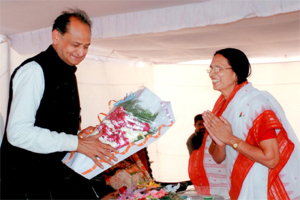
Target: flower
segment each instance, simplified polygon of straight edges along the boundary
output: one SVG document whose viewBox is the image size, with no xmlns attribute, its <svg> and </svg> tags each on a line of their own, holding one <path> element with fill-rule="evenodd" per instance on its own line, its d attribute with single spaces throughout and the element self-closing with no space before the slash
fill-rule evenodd
<svg viewBox="0 0 300 200">
<path fill-rule="evenodd" d="M 148 183 L 137 184 L 135 187 L 129 188 L 127 188 L 126 191 L 123 191 L 124 187 L 122 187 L 123 189 L 122 188 L 123 193 L 120 192 L 120 188 L 119 191 L 120 193 L 118 198 L 116 199 L 119 200 L 158 200 L 162 199 L 167 200 L 177 200 L 186 199 L 186 196 L 181 197 L 174 193 L 166 191 L 171 188 L 173 189 L 177 187 L 176 186 L 172 187 L 172 185 L 167 185 L 167 187 L 163 187 L 153 181 L 152 181 Z"/>
<path fill-rule="evenodd" d="M 119 192 L 122 194 L 126 191 L 127 187 L 126 186 L 122 186 L 124 187 L 119 188 Z"/>
<path fill-rule="evenodd" d="M 120 148 L 127 145 L 132 142 L 137 141 L 140 137 L 144 138 L 143 136 L 147 134 L 150 130 L 150 125 L 146 122 L 142 121 L 130 114 L 126 112 L 125 108 L 123 106 L 119 106 L 113 110 L 101 124 L 97 128 L 99 132 L 102 128 L 102 134 L 100 138 L 101 142 L 108 144 L 116 148 Z"/>
<path fill-rule="evenodd" d="M 159 198 L 163 197 L 167 194 L 169 193 L 167 192 L 162 189 L 158 190 L 160 191 L 152 190 L 150 192 L 149 190 L 148 195 L 154 198 Z"/>
</svg>

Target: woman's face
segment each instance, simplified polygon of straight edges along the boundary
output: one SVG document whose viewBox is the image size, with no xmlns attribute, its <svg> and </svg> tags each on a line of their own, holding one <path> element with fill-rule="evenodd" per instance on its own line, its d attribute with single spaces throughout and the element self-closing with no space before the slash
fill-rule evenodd
<svg viewBox="0 0 300 200">
<path fill-rule="evenodd" d="M 229 65 L 228 61 L 224 56 L 220 54 L 216 54 L 213 58 L 213 59 L 210 66 L 211 71 L 210 71 L 209 75 L 212 81 L 213 87 L 213 89 L 221 92 L 225 98 L 226 100 L 230 94 L 233 90 L 235 86 L 236 84 L 237 86 L 237 76 L 230 65 Z"/>
</svg>

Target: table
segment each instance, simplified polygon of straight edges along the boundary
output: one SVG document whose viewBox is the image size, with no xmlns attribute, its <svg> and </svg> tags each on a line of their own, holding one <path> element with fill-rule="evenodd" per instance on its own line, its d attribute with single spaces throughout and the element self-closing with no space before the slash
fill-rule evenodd
<svg viewBox="0 0 300 200">
<path fill-rule="evenodd" d="M 188 188 L 184 191 L 177 192 L 178 195 L 181 196 L 187 196 L 191 198 L 193 200 L 230 200 L 230 197 L 226 197 L 217 195 L 201 195 L 196 192 L 193 186 L 188 186 Z"/>
</svg>

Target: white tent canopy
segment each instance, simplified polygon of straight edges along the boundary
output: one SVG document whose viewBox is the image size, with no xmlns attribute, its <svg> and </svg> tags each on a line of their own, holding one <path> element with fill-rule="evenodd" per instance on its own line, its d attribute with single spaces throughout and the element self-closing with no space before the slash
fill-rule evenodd
<svg viewBox="0 0 300 200">
<path fill-rule="evenodd" d="M 212 90 L 211 83 L 205 71 L 207 64 L 187 65 L 181 65 L 177 63 L 195 60 L 201 60 L 206 64 L 216 50 L 227 47 L 234 47 L 243 50 L 250 59 L 273 59 L 256 64 L 252 64 L 253 73 L 249 80 L 259 89 L 267 90 L 276 97 L 281 104 L 296 133 L 300 139 L 300 107 L 299 103 L 300 99 L 300 2 L 296 0 L 267 0 L 255 1 L 251 0 L 229 1 L 212 0 L 186 1 L 148 1 L 144 0 L 132 1 L 60 1 L 51 0 L 47 1 L 0 1 L 0 8 L 0 78 L 0 112 L 5 122 L 8 91 L 9 77 L 13 70 L 25 59 L 47 48 L 51 43 L 51 27 L 54 19 L 64 9 L 77 7 L 84 10 L 89 14 L 93 22 L 92 35 L 92 43 L 87 58 L 78 67 L 77 73 L 82 107 L 83 127 L 97 124 L 97 113 L 108 111 L 107 101 L 122 99 L 127 92 L 136 91 L 141 85 L 146 86 L 166 101 L 171 101 L 176 121 L 175 125 L 168 131 L 164 137 L 149 147 L 150 155 L 154 177 L 161 181 L 178 181 L 187 179 L 188 152 L 185 145 L 185 141 L 193 131 L 193 117 L 207 109 L 211 110 L 219 93 Z M 144 68 L 137 65 L 137 61 L 144 61 Z"/>
<path fill-rule="evenodd" d="M 184 1 L 124 1 L 103 1 L 5 1 L 1 3 L 1 34 L 7 36 L 12 47 L 20 54 L 28 54 L 37 53 L 45 49 L 51 42 L 51 29 L 54 18 L 64 9 L 77 7 L 90 11 L 93 22 L 92 34 L 93 38 L 90 54 L 94 54 L 106 57 L 117 58 L 143 59 L 156 62 L 179 62 L 203 59 L 210 59 L 212 54 L 216 49 L 226 46 L 237 46 L 241 48 L 251 57 L 278 57 L 299 55 L 299 17 L 300 3 L 296 0 L 269 0 L 255 1 L 251 0 L 229 1 L 212 0 Z M 283 52 L 282 48 L 288 51 Z M 107 13 L 104 17 L 102 13 Z M 168 5 L 172 7 L 164 7 Z M 121 5 L 124 9 L 120 9 Z"/>
</svg>

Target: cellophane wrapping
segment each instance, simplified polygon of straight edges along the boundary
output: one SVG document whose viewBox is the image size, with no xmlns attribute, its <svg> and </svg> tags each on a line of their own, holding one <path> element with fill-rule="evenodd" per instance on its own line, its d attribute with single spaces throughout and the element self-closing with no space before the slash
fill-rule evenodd
<svg viewBox="0 0 300 200">
<path fill-rule="evenodd" d="M 146 147 L 157 140 L 173 125 L 175 121 L 170 102 L 163 101 L 155 94 L 147 88 L 143 87 L 134 93 L 127 94 L 126 97 L 116 102 L 110 111 L 96 128 L 92 135 L 96 134 L 102 130 L 102 134 L 99 140 L 104 143 L 109 144 L 119 150 L 119 153 L 115 154 L 119 162 L 125 159 L 136 152 Z M 89 180 L 112 166 L 102 161 L 103 169 L 102 169 L 95 165 L 93 160 L 83 154 L 76 152 L 71 152 L 66 155 L 62 161 L 69 167 Z"/>
</svg>

